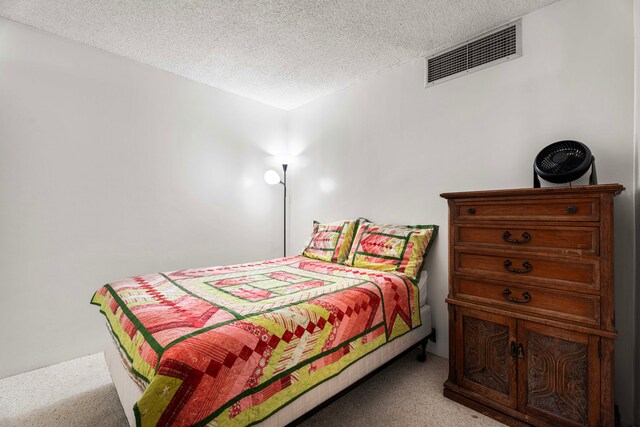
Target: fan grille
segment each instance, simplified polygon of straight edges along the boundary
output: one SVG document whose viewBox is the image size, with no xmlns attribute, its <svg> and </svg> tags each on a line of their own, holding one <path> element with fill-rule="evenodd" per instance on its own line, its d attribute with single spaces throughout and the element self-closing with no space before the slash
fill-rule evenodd
<svg viewBox="0 0 640 427">
<path fill-rule="evenodd" d="M 546 152 L 543 150 L 539 167 L 543 172 L 555 174 L 561 174 L 573 171 L 581 165 L 586 158 L 586 154 L 581 146 L 567 141 L 551 146 Z"/>
<path fill-rule="evenodd" d="M 587 146 L 577 141 L 569 140 L 555 142 L 541 150 L 536 158 L 534 165 L 535 172 L 542 178 L 553 183 L 561 183 L 573 181 L 586 173 L 592 162 L 592 157 L 591 152 Z"/>
</svg>

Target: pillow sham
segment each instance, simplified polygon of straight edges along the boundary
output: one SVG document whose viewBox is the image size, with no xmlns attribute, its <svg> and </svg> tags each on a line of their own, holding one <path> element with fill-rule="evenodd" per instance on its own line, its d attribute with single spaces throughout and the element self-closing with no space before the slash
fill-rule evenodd
<svg viewBox="0 0 640 427">
<path fill-rule="evenodd" d="M 320 223 L 314 220 L 314 227 L 311 235 L 302 253 L 303 256 L 324 261 L 338 263 L 343 263 L 348 255 L 353 239 L 358 220 L 345 220 L 327 223 Z"/>
<path fill-rule="evenodd" d="M 415 281 L 419 278 L 423 262 L 438 231 L 438 225 L 426 225 L 404 226 L 385 224 L 376 224 L 368 222 L 360 222 L 345 264 L 355 267 L 386 271 L 396 271 Z"/>
</svg>

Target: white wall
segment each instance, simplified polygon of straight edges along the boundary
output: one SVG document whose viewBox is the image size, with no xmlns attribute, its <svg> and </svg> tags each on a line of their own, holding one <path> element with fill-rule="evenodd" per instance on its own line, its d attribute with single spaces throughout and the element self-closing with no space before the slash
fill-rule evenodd
<svg viewBox="0 0 640 427">
<path fill-rule="evenodd" d="M 523 17 L 523 57 L 425 90 L 423 86 L 424 68 L 422 59 L 385 71 L 360 84 L 325 97 L 292 111 L 289 118 L 289 150 L 299 154 L 299 167 L 291 169 L 292 247 L 299 247 L 310 230 L 312 219 L 325 221 L 362 216 L 378 222 L 440 224 L 442 231 L 427 261 L 429 273 L 429 298 L 439 339 L 430 349 L 446 357 L 448 346 L 446 306 L 444 300 L 447 294 L 447 204 L 438 194 L 453 191 L 527 187 L 532 186 L 532 162 L 539 149 L 560 139 L 576 139 L 589 145 L 597 158 L 600 183 L 620 182 L 628 189 L 616 199 L 615 261 L 617 325 L 620 336 L 616 345 L 616 390 L 624 421 L 631 423 L 633 408 L 634 289 L 633 120 L 633 18 L 631 1 L 563 0 Z"/>
<path fill-rule="evenodd" d="M 640 290 L 637 288 L 640 277 L 640 273 L 639 269 L 640 265 L 640 206 L 640 0 L 634 0 L 634 29 L 635 53 L 634 57 L 635 81 L 634 99 L 635 111 L 634 133 L 635 151 L 635 163 L 634 168 L 636 188 L 635 189 L 635 223 L 636 227 L 635 244 L 636 265 L 635 276 L 636 287 L 635 292 L 635 331 L 636 335 L 635 348 L 635 361 L 634 365 L 636 366 L 634 387 L 635 395 L 635 406 L 634 421 L 636 426 L 640 426 L 640 314 L 639 310 L 640 306 Z"/>
<path fill-rule="evenodd" d="M 285 112 L 91 48 L 0 19 L 0 348 L 0 378 L 85 354 L 101 351 L 99 328 L 103 327 L 97 307 L 88 305 L 94 291 L 106 282 L 135 274 L 280 257 L 281 189 L 265 185 L 262 176 L 269 162 L 269 153 L 284 149 L 286 126 Z"/>
</svg>

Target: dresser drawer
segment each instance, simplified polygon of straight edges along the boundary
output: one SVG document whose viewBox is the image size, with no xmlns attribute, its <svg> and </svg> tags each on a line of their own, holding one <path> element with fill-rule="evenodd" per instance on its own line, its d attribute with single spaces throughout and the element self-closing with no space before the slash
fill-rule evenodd
<svg viewBox="0 0 640 427">
<path fill-rule="evenodd" d="M 576 198 L 574 199 L 550 199 L 542 200 L 530 199 L 499 201 L 456 201 L 455 206 L 455 215 L 458 220 L 468 221 L 485 220 L 530 220 L 553 221 L 599 221 L 599 198 Z"/>
<path fill-rule="evenodd" d="M 530 256 L 525 254 L 516 254 L 505 252 L 500 254 L 496 253 L 467 252 L 466 250 L 456 250 L 454 260 L 454 266 L 455 272 L 480 277 L 492 278 L 520 284 L 531 284 L 564 290 L 587 291 L 597 291 L 599 287 L 599 278 L 598 261 L 594 259 L 577 259 L 553 257 Z"/>
<path fill-rule="evenodd" d="M 455 245 L 494 247 L 527 251 L 532 250 L 559 253 L 570 255 L 599 255 L 599 229 L 595 227 L 543 226 L 538 225 L 506 224 L 488 224 L 460 223 L 455 226 Z"/>
<path fill-rule="evenodd" d="M 599 325 L 600 298 L 597 296 L 571 293 L 537 287 L 533 286 L 508 284 L 457 276 L 454 283 L 454 298 L 462 299 L 492 306 L 498 306 L 516 310 L 520 312 L 566 320 L 570 320 L 590 325 Z"/>
</svg>

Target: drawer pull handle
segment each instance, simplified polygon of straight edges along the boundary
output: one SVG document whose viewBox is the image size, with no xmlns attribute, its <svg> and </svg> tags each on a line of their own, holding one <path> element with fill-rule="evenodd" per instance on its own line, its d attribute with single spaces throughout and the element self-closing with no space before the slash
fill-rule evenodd
<svg viewBox="0 0 640 427">
<path fill-rule="evenodd" d="M 575 214 L 577 211 L 578 210 L 576 206 L 571 205 L 566 208 L 566 212 L 570 214 Z"/>
<path fill-rule="evenodd" d="M 531 239 L 531 235 L 527 232 L 523 232 L 520 239 L 510 238 L 513 236 L 512 235 L 509 231 L 505 231 L 503 235 L 503 240 L 509 243 L 515 244 L 519 244 L 526 243 Z"/>
<path fill-rule="evenodd" d="M 511 302 L 525 304 L 523 303 L 528 303 L 532 298 L 528 291 L 523 292 L 522 295 L 523 298 L 521 299 L 511 297 L 512 292 L 508 288 L 504 290 L 502 294 L 505 299 Z"/>
<path fill-rule="evenodd" d="M 503 264 L 506 270 L 510 272 L 517 273 L 527 273 L 531 271 L 532 270 L 532 266 L 528 261 L 524 261 L 522 264 L 522 269 L 515 268 L 511 268 L 512 264 L 513 263 L 509 260 L 505 260 Z"/>
<path fill-rule="evenodd" d="M 474 214 L 476 213 L 476 209 L 472 207 L 468 208 L 467 212 L 470 214 Z"/>
</svg>

